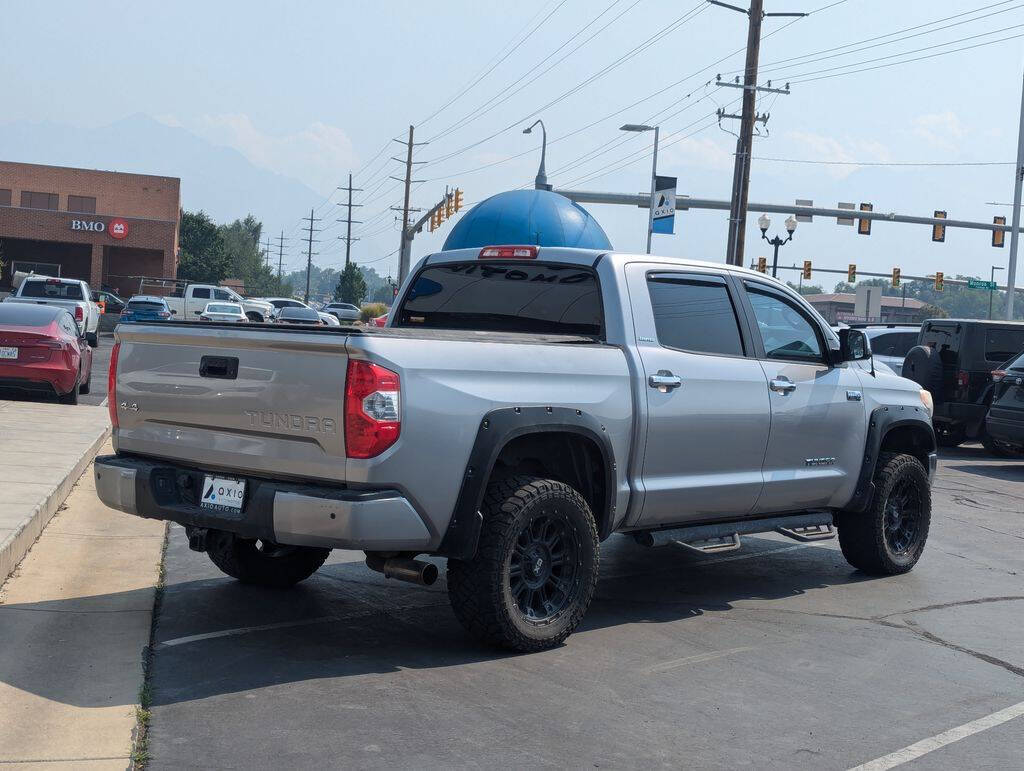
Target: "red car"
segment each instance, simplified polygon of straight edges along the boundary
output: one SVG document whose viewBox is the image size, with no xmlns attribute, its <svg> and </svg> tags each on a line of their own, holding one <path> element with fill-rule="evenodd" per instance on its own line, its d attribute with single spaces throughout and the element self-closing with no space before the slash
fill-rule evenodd
<svg viewBox="0 0 1024 771">
<path fill-rule="evenodd" d="M 388 314 L 386 313 L 380 316 L 372 318 L 371 321 L 375 326 L 380 327 L 385 327 L 388 319 Z"/>
<path fill-rule="evenodd" d="M 93 352 L 74 318 L 66 309 L 43 305 L 15 303 L 0 303 L 0 389 L 9 389 L 57 396 L 60 403 L 77 404 L 79 392 L 86 395 L 89 391 Z"/>
</svg>

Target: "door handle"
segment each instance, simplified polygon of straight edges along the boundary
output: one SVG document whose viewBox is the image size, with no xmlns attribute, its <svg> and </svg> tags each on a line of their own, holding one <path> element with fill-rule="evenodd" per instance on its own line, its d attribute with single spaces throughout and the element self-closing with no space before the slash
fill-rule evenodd
<svg viewBox="0 0 1024 771">
<path fill-rule="evenodd" d="M 650 374 L 648 380 L 649 386 L 662 392 L 666 393 L 682 385 L 682 381 L 680 377 L 674 375 L 670 370 L 660 370 L 655 374 Z"/>
<path fill-rule="evenodd" d="M 770 381 L 769 388 L 773 391 L 784 394 L 787 394 L 795 390 L 797 386 L 787 378 L 779 377 L 780 378 L 775 378 Z"/>
</svg>

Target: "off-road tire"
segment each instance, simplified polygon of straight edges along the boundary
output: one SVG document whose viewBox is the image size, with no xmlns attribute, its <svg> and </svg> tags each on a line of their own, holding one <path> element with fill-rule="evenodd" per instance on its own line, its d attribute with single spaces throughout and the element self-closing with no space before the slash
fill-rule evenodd
<svg viewBox="0 0 1024 771">
<path fill-rule="evenodd" d="M 902 376 L 915 382 L 931 393 L 936 403 L 943 401 L 943 367 L 939 353 L 929 346 L 917 345 L 910 349 L 904 359 L 902 370 Z"/>
<path fill-rule="evenodd" d="M 312 575 L 320 568 L 330 553 L 330 549 L 298 546 L 283 546 L 272 542 L 243 539 L 228 533 L 214 534 L 211 530 L 207 543 L 207 553 L 211 561 L 224 573 L 245 583 L 274 588 L 288 588 Z"/>
<path fill-rule="evenodd" d="M 908 454 L 882 453 L 879 458 L 874 477 L 875 491 L 868 509 L 863 512 L 841 512 L 837 517 L 837 527 L 842 554 L 852 566 L 872 575 L 893 575 L 907 572 L 912 569 L 920 557 L 926 543 L 930 524 L 931 498 L 927 472 L 919 460 Z M 916 534 L 906 548 L 896 551 L 886 530 L 890 497 L 906 484 L 918 494 L 919 509 Z"/>
<path fill-rule="evenodd" d="M 494 481 L 488 486 L 481 509 L 484 518 L 476 555 L 468 560 L 449 559 L 447 569 L 449 599 L 456 616 L 470 634 L 484 643 L 524 652 L 541 650 L 559 645 L 571 634 L 583 617 L 592 599 L 599 573 L 599 540 L 593 514 L 583 497 L 569 485 L 552 480 L 526 476 L 515 476 Z M 553 522 L 553 527 L 564 528 L 565 537 L 573 539 L 574 558 L 563 563 L 572 569 L 571 578 L 565 582 L 570 587 L 558 611 L 546 618 L 535 620 L 527 617 L 513 593 L 511 582 L 513 554 L 517 554 L 518 571 L 526 570 L 522 553 L 517 551 L 523 537 L 532 534 L 529 528 L 544 518 Z M 562 575 L 569 575 L 566 568 L 559 565 Z"/>
</svg>

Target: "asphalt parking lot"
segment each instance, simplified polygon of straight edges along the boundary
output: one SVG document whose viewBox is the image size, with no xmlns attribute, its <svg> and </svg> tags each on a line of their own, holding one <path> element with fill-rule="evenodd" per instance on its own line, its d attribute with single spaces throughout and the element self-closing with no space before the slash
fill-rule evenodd
<svg viewBox="0 0 1024 771">
<path fill-rule="evenodd" d="M 1024 462 L 994 460 L 974 445 L 945 454 L 935 485 L 931 538 L 918 568 L 906 576 L 874 580 L 849 568 L 835 542 L 800 544 L 777 537 L 746 538 L 743 551 L 717 556 L 690 555 L 674 549 L 648 550 L 621 536 L 604 543 L 599 591 L 580 629 L 560 649 L 516 656 L 480 647 L 466 637 L 448 607 L 443 578 L 429 590 L 386 580 L 364 567 L 361 553 L 337 552 L 313 578 L 286 592 L 244 586 L 220 574 L 204 555 L 189 552 L 181 527 L 172 526 L 166 564 L 166 590 L 157 623 L 152 682 L 151 767 L 665 767 L 852 768 L 966 724 L 962 739 L 918 758 L 913 751 L 899 758 L 917 768 L 1021 767 L 1024 716 L 979 731 L 974 721 L 1024 703 Z"/>
</svg>

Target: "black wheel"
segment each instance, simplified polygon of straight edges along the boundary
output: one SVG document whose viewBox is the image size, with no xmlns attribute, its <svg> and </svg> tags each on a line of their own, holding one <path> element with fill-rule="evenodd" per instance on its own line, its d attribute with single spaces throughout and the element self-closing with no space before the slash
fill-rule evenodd
<svg viewBox="0 0 1024 771">
<path fill-rule="evenodd" d="M 98 332 L 90 332 L 86 334 L 86 338 L 87 342 L 90 347 L 94 348 L 98 347 Z"/>
<path fill-rule="evenodd" d="M 561 644 L 579 623 L 591 601 L 598 577 L 599 559 L 598 537 L 593 515 L 581 495 L 570 486 L 551 480 L 519 476 L 491 482 L 482 505 L 484 521 L 476 556 L 469 560 L 448 560 L 447 574 L 449 598 L 456 616 L 471 635 L 484 642 L 520 651 L 536 651 Z"/>
<path fill-rule="evenodd" d="M 936 403 L 943 400 L 943 367 L 939 353 L 929 346 L 917 345 L 910 349 L 905 357 L 902 369 L 902 376 L 916 382 L 923 388 L 930 391 Z"/>
<path fill-rule="evenodd" d="M 963 426 L 952 426 L 948 424 L 939 423 L 934 425 L 937 444 L 942 447 L 957 447 L 965 441 L 966 437 L 966 432 Z"/>
<path fill-rule="evenodd" d="M 62 404 L 74 405 L 78 404 L 79 398 L 79 385 L 77 382 L 68 393 L 62 395 L 58 395 L 58 402 Z M 80 380 L 81 375 L 80 371 L 78 377 Z"/>
<path fill-rule="evenodd" d="M 262 315 L 256 312 L 247 312 L 246 315 L 250 322 L 259 323 L 263 323 L 264 319 Z"/>
<path fill-rule="evenodd" d="M 874 479 L 876 490 L 868 510 L 864 512 L 841 512 L 837 518 L 839 539 L 843 555 L 852 566 L 872 575 L 890 575 L 904 573 L 912 569 L 920 557 L 926 542 L 930 525 L 931 499 L 927 473 L 919 460 L 910 455 L 885 453 L 880 456 Z"/>
<path fill-rule="evenodd" d="M 79 385 L 78 390 L 80 394 L 85 395 L 89 394 L 91 389 L 91 371 L 90 376 L 83 381 Z"/>
<path fill-rule="evenodd" d="M 311 576 L 324 563 L 331 549 L 285 545 L 261 539 L 253 540 L 239 538 L 229 533 L 220 533 L 215 537 L 211 530 L 207 543 L 207 553 L 212 562 L 224 573 L 245 583 L 278 588 L 287 588 Z"/>
</svg>

